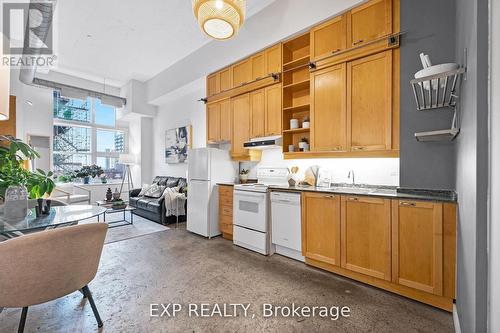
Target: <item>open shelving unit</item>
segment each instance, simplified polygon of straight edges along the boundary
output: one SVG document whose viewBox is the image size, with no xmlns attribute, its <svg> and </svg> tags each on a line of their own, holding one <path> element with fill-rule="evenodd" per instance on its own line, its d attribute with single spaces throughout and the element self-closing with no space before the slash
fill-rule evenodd
<svg viewBox="0 0 500 333">
<path fill-rule="evenodd" d="M 282 78 L 283 89 L 282 93 L 283 103 L 283 128 L 283 152 L 288 154 L 288 146 L 293 144 L 297 151 L 299 141 L 304 137 L 310 140 L 310 129 L 306 128 L 290 129 L 290 119 L 299 119 L 299 127 L 307 116 L 310 120 L 310 73 L 309 69 L 310 57 L 310 34 L 306 33 L 283 43 L 282 61 L 283 65 Z"/>
</svg>

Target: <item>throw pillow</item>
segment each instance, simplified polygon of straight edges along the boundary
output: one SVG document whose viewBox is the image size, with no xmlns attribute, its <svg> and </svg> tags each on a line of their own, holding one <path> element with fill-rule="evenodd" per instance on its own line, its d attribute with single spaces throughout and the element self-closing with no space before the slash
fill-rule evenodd
<svg viewBox="0 0 500 333">
<path fill-rule="evenodd" d="M 147 189 L 144 195 L 145 197 L 156 198 L 160 198 L 162 195 L 165 189 L 165 187 L 157 184 L 153 184 Z"/>
<path fill-rule="evenodd" d="M 146 184 L 143 184 L 143 185 L 139 194 L 137 195 L 140 196 L 144 196 L 146 191 L 149 189 L 150 185 Z"/>
</svg>

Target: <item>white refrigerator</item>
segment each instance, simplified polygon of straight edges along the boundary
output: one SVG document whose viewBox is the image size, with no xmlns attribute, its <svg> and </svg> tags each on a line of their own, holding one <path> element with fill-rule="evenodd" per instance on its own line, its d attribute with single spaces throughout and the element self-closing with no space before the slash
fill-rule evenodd
<svg viewBox="0 0 500 333">
<path fill-rule="evenodd" d="M 188 163 L 188 193 L 187 216 L 187 230 L 205 237 L 210 238 L 221 234 L 218 223 L 218 191 L 216 185 L 218 183 L 234 183 L 237 166 L 231 159 L 228 151 L 212 148 L 191 149 L 188 154 L 189 158 Z"/>
</svg>

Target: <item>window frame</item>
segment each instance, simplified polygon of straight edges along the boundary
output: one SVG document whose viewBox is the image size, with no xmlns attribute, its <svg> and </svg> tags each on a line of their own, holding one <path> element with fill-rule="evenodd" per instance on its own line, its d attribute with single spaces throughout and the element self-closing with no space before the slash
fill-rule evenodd
<svg viewBox="0 0 500 333">
<path fill-rule="evenodd" d="M 115 111 L 115 126 L 102 125 L 95 122 L 96 118 L 95 97 L 90 97 L 90 122 L 83 122 L 72 120 L 66 120 L 55 117 L 52 111 L 53 122 L 52 127 L 57 126 L 65 126 L 74 127 L 89 128 L 91 133 L 90 136 L 91 144 L 89 153 L 84 153 L 80 152 L 76 153 L 72 152 L 54 151 L 53 145 L 51 151 L 51 162 L 53 165 L 54 159 L 53 155 L 58 153 L 63 154 L 76 155 L 74 154 L 89 155 L 90 157 L 91 164 L 97 164 L 97 158 L 114 158 L 119 159 L 120 154 L 128 154 L 129 149 L 128 132 L 127 128 L 116 126 L 117 119 L 116 121 L 117 108 L 113 107 Z M 122 132 L 124 136 L 124 152 L 97 152 L 97 131 L 99 130 L 118 132 Z M 54 106 L 54 96 L 53 98 L 53 108 Z"/>
</svg>

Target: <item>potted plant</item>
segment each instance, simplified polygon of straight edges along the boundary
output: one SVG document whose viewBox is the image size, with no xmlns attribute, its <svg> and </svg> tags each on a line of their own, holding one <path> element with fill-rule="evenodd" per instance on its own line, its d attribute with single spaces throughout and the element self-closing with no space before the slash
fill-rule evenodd
<svg viewBox="0 0 500 333">
<path fill-rule="evenodd" d="M 247 183 L 248 180 L 248 176 L 250 171 L 248 170 L 242 169 L 239 174 L 240 183 L 244 184 Z"/>
<path fill-rule="evenodd" d="M 11 218 L 16 220 L 23 219 L 27 213 L 27 203 L 28 193 L 31 198 L 38 198 L 51 193 L 55 186 L 53 180 L 49 177 L 53 176 L 52 171 L 46 174 L 41 170 L 32 172 L 24 168 L 24 163 L 40 156 L 34 149 L 20 140 L 10 136 L 6 136 L 0 135 L 0 162 L 0 197 L 1 201 L 6 201 L 5 213 L 7 214 L 6 218 Z M 6 200 L 6 191 L 8 194 L 8 200 Z"/>
<path fill-rule="evenodd" d="M 302 128 L 310 128 L 310 119 L 307 115 L 303 120 L 302 124 Z"/>
<path fill-rule="evenodd" d="M 309 150 L 309 146 L 308 139 L 304 137 L 300 139 L 300 141 L 298 145 L 299 145 L 299 149 L 302 151 L 307 151 Z"/>
<path fill-rule="evenodd" d="M 99 176 L 99 177 L 101 181 L 102 184 L 106 184 L 107 182 L 107 178 L 105 174 L 104 173 Z"/>
<path fill-rule="evenodd" d="M 43 206 L 44 200 L 43 201 L 44 196 L 50 196 L 50 195 L 55 187 L 54 181 L 52 180 L 53 172 L 50 171 L 47 173 L 40 169 L 37 169 L 37 172 L 31 174 L 28 180 L 29 195 L 31 199 L 36 199 L 39 207 L 36 207 L 36 212 L 37 216 L 44 214 L 49 214 L 50 210 L 51 200 L 46 200 L 46 207 Z"/>
<path fill-rule="evenodd" d="M 76 177 L 81 178 L 83 179 L 83 183 L 85 184 L 89 184 L 91 178 L 96 178 L 94 177 L 99 176 L 104 173 L 104 172 L 101 167 L 100 167 L 96 165 L 91 165 L 89 166 L 83 166 L 80 170 L 76 171 Z"/>
</svg>

